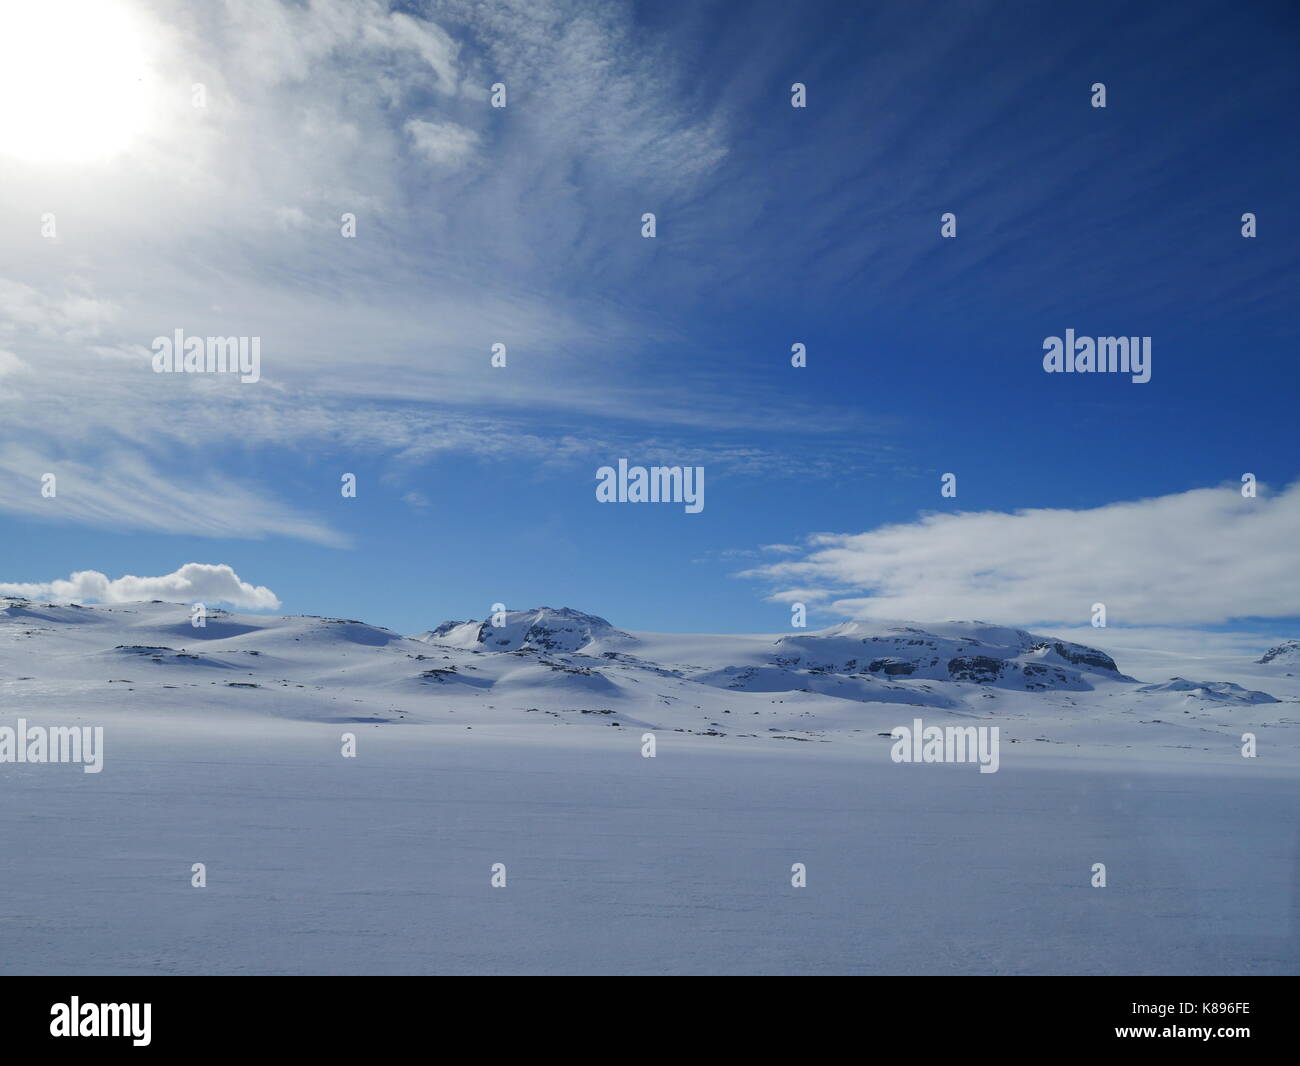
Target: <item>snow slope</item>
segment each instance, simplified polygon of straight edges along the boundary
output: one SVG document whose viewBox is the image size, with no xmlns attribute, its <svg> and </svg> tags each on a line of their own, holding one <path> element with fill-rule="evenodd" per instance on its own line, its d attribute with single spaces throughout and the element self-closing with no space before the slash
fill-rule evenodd
<svg viewBox="0 0 1300 1066">
<path fill-rule="evenodd" d="M 1300 679 L 1254 655 L 1174 677 L 1150 654 L 1130 674 L 1103 649 L 983 623 L 860 625 L 762 637 L 624 632 L 603 619 L 565 608 L 509 612 L 502 626 L 449 622 L 412 638 L 355 620 L 213 612 L 195 629 L 187 605 L 55 606 L 0 599 L 0 726 L 28 722 L 105 727 L 104 772 L 85 775 L 72 766 L 0 764 L 0 848 L 16 860 L 0 864 L 0 973 L 222 972 L 669 972 L 1294 973 L 1300 953 L 1300 850 L 1293 803 L 1300 762 Z M 998 726 L 1002 768 L 893 764 L 888 730 L 914 720 Z M 209 888 L 190 888 L 191 863 L 207 863 Z M 1108 888 L 1090 887 L 1092 863 L 1108 864 Z M 508 888 L 489 886 L 493 862 L 509 867 Z M 1258 736 L 1259 758 L 1240 757 L 1244 732 Z M 808 888 L 790 886 L 792 863 L 807 864 Z M 341 757 L 342 734 L 356 736 L 357 758 Z M 656 758 L 641 757 L 644 733 L 657 737 Z"/>
<path fill-rule="evenodd" d="M 204 628 L 193 627 L 186 605 L 147 603 L 102 607 L 52 606 L 7 599 L 0 609 L 0 681 L 8 699 L 34 712 L 127 704 L 169 715 L 210 714 L 256 715 L 307 721 L 416 721 L 434 724 L 551 724 L 585 729 L 619 727 L 727 735 L 851 741 L 887 730 L 923 712 L 939 720 L 977 717 L 1002 726 L 1004 741 L 1065 742 L 1093 749 L 1173 745 L 1232 751 L 1245 727 L 1282 726 L 1293 717 L 1300 681 L 1274 671 L 1267 681 L 1244 686 L 1233 679 L 1135 681 L 1103 651 L 1068 641 L 984 623 L 878 626 L 855 623 L 795 634 L 720 637 L 628 633 L 595 616 L 566 608 L 508 612 L 501 627 L 478 621 L 450 622 L 411 638 L 355 620 L 210 612 Z"/>
</svg>

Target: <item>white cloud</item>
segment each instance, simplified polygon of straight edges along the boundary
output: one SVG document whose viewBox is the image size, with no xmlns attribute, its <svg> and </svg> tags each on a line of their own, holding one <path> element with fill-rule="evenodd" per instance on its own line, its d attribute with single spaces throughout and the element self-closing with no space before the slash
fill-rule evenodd
<svg viewBox="0 0 1300 1066">
<path fill-rule="evenodd" d="M 416 151 L 432 164 L 450 168 L 460 167 L 471 159 L 479 143 L 478 133 L 452 122 L 431 122 L 419 119 L 410 119 L 404 127 Z"/>
<path fill-rule="evenodd" d="M 746 571 L 772 584 L 773 602 L 836 596 L 828 610 L 860 619 L 977 619 L 1018 624 L 1087 622 L 1093 603 L 1105 603 L 1109 625 L 1217 625 L 1236 618 L 1300 616 L 1300 567 L 1296 567 L 1296 538 L 1300 523 L 1299 482 L 1279 494 L 1243 499 L 1236 484 L 1084 510 L 1052 509 L 926 515 L 917 521 L 857 534 L 817 534 L 808 539 L 806 556 Z"/>
<path fill-rule="evenodd" d="M 799 603 L 810 604 L 820 604 L 833 598 L 834 593 L 830 590 L 807 587 L 792 587 L 790 588 L 783 588 L 770 594 L 767 598 L 772 602 L 791 604 Z"/>
<path fill-rule="evenodd" d="M 38 336 L 63 341 L 75 341 L 96 335 L 121 316 L 121 308 L 113 302 L 82 293 L 64 291 L 62 295 L 54 295 L 23 283 L 0 277 L 0 325 L 6 333 L 26 329 Z"/>
<path fill-rule="evenodd" d="M 78 602 L 123 603 L 157 599 L 179 602 L 221 603 L 248 609 L 277 609 L 281 602 L 270 589 L 243 582 L 229 565 L 187 563 L 170 574 L 154 577 L 127 575 L 114 579 L 94 570 L 75 572 L 69 578 L 40 583 L 0 583 L 0 594 L 56 602 Z"/>
</svg>

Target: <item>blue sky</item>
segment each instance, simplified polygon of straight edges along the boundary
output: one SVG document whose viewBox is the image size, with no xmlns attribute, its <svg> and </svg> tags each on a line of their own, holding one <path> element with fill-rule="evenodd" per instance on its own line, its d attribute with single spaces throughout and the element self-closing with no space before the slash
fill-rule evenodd
<svg viewBox="0 0 1300 1066">
<path fill-rule="evenodd" d="M 223 564 L 291 612 L 356 617 L 409 632 L 506 606 L 574 605 L 632 629 L 711 632 L 785 630 L 793 598 L 810 604 L 814 625 L 853 615 L 1086 624 L 1091 602 L 1107 602 L 1113 626 L 1232 626 L 1297 635 L 1297 325 L 1300 16 L 1289 3 L 1054 4 L 352 3 L 186 5 L 118 0 L 107 15 L 6 27 L 24 55 L 108 39 L 76 112 L 51 110 L 36 139 L 18 122 L 58 63 L 28 65 L 29 84 L 0 80 L 0 591 L 84 572 L 163 578 L 189 562 Z M 262 338 L 262 382 L 152 373 L 150 341 L 174 331 Z M 594 471 L 619 460 L 705 467 L 706 508 L 597 503 Z M 1065 332 L 1152 337 L 1153 379 L 1043 373 L 1042 340 Z M 86 111 L 116 98 L 87 149 Z M 1259 478 L 1259 497 L 1241 499 L 1242 473 Z M 957 498 L 939 496 L 942 473 L 957 474 Z M 807 344 L 808 367 L 790 367 L 792 343 Z M 358 475 L 357 498 L 339 495 L 342 473 Z M 957 214 L 957 237 L 940 238 L 942 213 Z M 508 345 L 508 367 L 488 365 L 496 341 Z M 807 85 L 807 108 L 789 106 L 794 81 Z M 508 106 L 491 108 L 488 88 L 505 83 Z M 39 495 L 44 472 L 58 474 L 57 497 Z M 1242 213 L 1258 216 L 1257 237 L 1241 237 Z M 1090 106 L 1092 83 L 1106 84 L 1107 107 Z M 645 211 L 657 214 L 657 236 L 639 236 Z M 356 214 L 357 237 L 340 236 L 342 213 Z"/>
</svg>

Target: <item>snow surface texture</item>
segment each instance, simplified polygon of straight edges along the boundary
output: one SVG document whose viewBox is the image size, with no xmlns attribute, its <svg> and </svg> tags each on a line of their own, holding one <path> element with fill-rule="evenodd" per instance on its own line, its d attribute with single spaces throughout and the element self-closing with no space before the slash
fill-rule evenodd
<svg viewBox="0 0 1300 1066">
<path fill-rule="evenodd" d="M 193 628 L 187 605 L 54 606 L 0 599 L 0 723 L 104 726 L 104 772 L 67 765 L 0 764 L 0 973 L 1272 973 L 1295 972 L 1300 955 L 1300 836 L 1295 803 L 1300 741 L 1295 641 L 1237 663 L 1145 652 L 1120 665 L 1098 648 L 977 622 L 890 626 L 849 623 L 822 631 L 752 637 L 629 633 L 580 610 L 540 608 L 486 621 L 447 622 L 413 638 L 353 620 L 209 613 L 206 628 Z M 926 724 L 999 727 L 1002 767 L 892 763 L 890 730 L 921 717 Z M 1258 735 L 1259 758 L 1241 757 L 1242 733 Z M 192 863 L 207 864 L 208 888 L 190 887 Z M 1107 864 L 1107 888 L 1090 887 L 1094 862 Z M 357 735 L 357 758 L 340 756 L 342 733 Z M 807 865 L 808 888 L 790 886 L 794 862 Z M 490 867 L 506 864 L 507 888 L 490 886 Z M 644 733 L 656 735 L 656 758 L 641 758 Z"/>
</svg>

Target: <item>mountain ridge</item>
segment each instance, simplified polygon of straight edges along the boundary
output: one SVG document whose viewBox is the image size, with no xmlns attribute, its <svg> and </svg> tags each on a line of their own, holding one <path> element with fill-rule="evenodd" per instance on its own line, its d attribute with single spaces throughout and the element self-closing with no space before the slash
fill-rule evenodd
<svg viewBox="0 0 1300 1066">
<path fill-rule="evenodd" d="M 965 621 L 924 624 L 847 622 L 817 630 L 755 635 L 659 634 L 618 629 L 603 617 L 566 607 L 506 611 L 486 620 L 451 620 L 412 637 L 354 619 L 299 615 L 252 615 L 209 609 L 202 627 L 191 625 L 191 606 L 155 601 L 105 605 L 43 604 L 0 597 L 0 690 L 7 708 L 87 706 L 175 714 L 227 711 L 320 721 L 464 723 L 465 727 L 545 719 L 570 724 L 663 728 L 714 735 L 842 736 L 890 725 L 910 708 L 925 708 L 927 714 L 1075 721 L 1149 714 L 1156 723 L 1175 713 L 1204 724 L 1206 714 L 1262 712 L 1279 697 L 1262 690 L 1258 679 L 1293 703 L 1295 685 L 1257 662 L 1239 664 L 1226 680 L 1194 681 L 1170 669 L 1148 685 L 1124 672 L 1105 650 L 1024 629 Z"/>
</svg>

